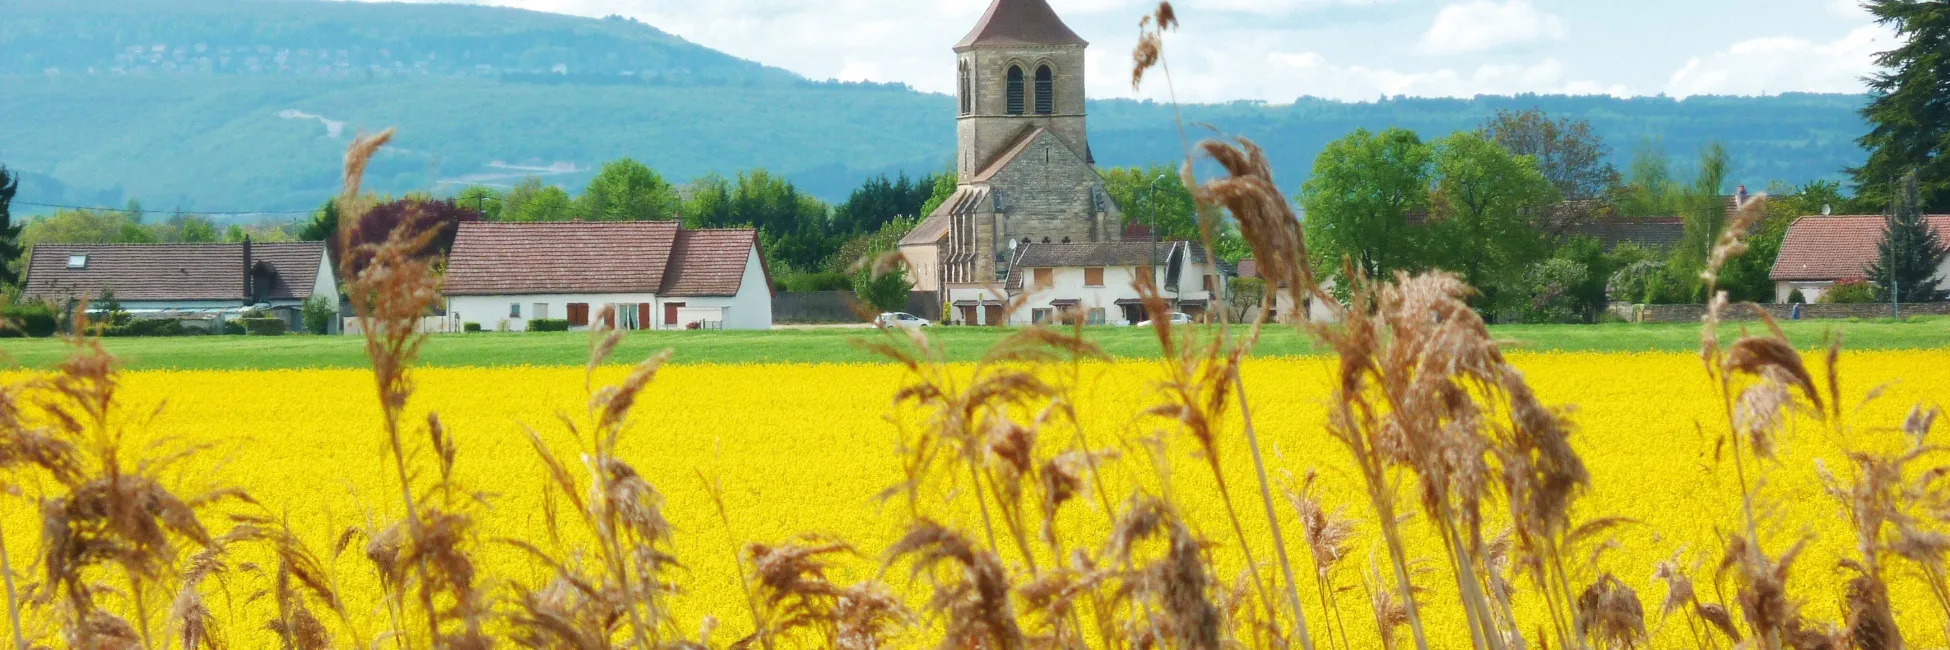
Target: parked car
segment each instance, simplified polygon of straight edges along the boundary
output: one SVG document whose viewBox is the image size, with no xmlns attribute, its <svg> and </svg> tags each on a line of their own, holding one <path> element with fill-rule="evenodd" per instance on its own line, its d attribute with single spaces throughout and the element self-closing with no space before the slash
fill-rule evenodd
<svg viewBox="0 0 1950 650">
<path fill-rule="evenodd" d="M 1191 324 L 1196 322 L 1190 315 L 1180 312 L 1171 312 L 1169 323 L 1173 325 L 1178 325 Z M 1148 319 L 1135 324 L 1138 327 L 1148 327 L 1153 325 L 1152 321 Z"/>
<path fill-rule="evenodd" d="M 901 312 L 889 312 L 880 314 L 876 320 L 877 324 L 887 327 L 927 327 L 933 325 L 930 321 L 913 315 Z"/>
</svg>

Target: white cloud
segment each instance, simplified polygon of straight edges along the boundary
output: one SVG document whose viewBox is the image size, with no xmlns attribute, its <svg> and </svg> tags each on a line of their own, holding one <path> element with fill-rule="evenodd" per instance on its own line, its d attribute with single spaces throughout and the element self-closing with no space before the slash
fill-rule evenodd
<svg viewBox="0 0 1950 650">
<path fill-rule="evenodd" d="M 1794 37 L 1771 37 L 1742 41 L 1725 50 L 1702 57 L 1694 57 L 1672 75 L 1666 93 L 1681 97 L 1705 94 L 1738 94 L 1747 95 L 1788 91 L 1831 92 L 1862 92 L 1861 78 L 1876 70 L 1872 59 L 1876 53 L 1889 48 L 1894 36 L 1879 26 L 1857 27 L 1840 39 L 1825 44 Z"/>
<path fill-rule="evenodd" d="M 1420 50 L 1433 54 L 1462 54 L 1489 51 L 1513 46 L 1564 39 L 1566 30 L 1561 17 L 1540 11 L 1530 0 L 1509 0 L 1500 4 L 1489 0 L 1476 0 L 1449 5 L 1439 11 L 1432 25 L 1421 37 Z"/>
</svg>

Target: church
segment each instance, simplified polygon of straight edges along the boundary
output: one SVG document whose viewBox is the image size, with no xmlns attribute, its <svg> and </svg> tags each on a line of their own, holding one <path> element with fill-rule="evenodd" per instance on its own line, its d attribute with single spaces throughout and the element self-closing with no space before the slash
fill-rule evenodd
<svg viewBox="0 0 1950 650">
<path fill-rule="evenodd" d="M 1009 299 L 1012 268 L 1029 246 L 1114 243 L 1122 240 L 1122 216 L 1095 168 L 1086 130 L 1085 53 L 1088 44 L 1067 26 L 1045 0 L 994 0 L 977 24 L 954 48 L 957 77 L 957 191 L 900 242 L 918 291 L 935 292 L 966 324 L 997 324 L 1018 319 L 1001 311 Z"/>
</svg>

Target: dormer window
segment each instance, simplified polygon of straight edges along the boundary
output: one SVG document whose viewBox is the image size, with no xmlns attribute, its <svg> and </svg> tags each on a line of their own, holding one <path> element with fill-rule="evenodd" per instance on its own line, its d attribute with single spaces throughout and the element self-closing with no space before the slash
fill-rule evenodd
<svg viewBox="0 0 1950 650">
<path fill-rule="evenodd" d="M 88 255 L 84 254 L 68 255 L 66 266 L 69 269 L 83 269 L 87 267 L 88 259 Z"/>
<path fill-rule="evenodd" d="M 1050 66 L 1046 64 L 1037 68 L 1035 83 L 1035 113 L 1041 115 L 1049 115 L 1054 113 L 1053 72 Z"/>
<path fill-rule="evenodd" d="M 1024 73 L 1022 67 L 1011 65 L 1007 72 L 1006 106 L 1008 115 L 1024 115 L 1025 105 Z"/>
</svg>

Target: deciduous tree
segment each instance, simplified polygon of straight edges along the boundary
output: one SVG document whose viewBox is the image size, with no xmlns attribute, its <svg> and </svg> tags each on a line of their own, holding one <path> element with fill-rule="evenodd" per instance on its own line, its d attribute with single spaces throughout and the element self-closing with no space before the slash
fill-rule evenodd
<svg viewBox="0 0 1950 650">
<path fill-rule="evenodd" d="M 1541 110 L 1532 109 L 1521 111 L 1501 110 L 1483 125 L 1483 129 L 1490 139 L 1515 155 L 1532 157 L 1537 170 L 1554 188 L 1567 205 L 1542 207 L 1529 211 L 1532 222 L 1547 235 L 1560 236 L 1570 231 L 1576 224 L 1600 217 L 1603 209 L 1597 200 L 1613 193 L 1620 183 L 1620 173 L 1607 161 L 1612 151 L 1585 120 L 1566 118 L 1553 119 Z"/>
<path fill-rule="evenodd" d="M 1553 184 L 1537 169 L 1534 157 L 1517 156 L 1477 132 L 1459 132 L 1434 144 L 1434 168 L 1438 179 L 1434 202 L 1436 216 L 1431 232 L 1430 261 L 1456 273 L 1481 292 L 1479 307 L 1494 306 L 1500 288 L 1519 279 L 1533 263 L 1547 255 L 1548 249 L 1539 231 L 1533 228 L 1526 215 L 1548 209 L 1557 199 Z"/>
<path fill-rule="evenodd" d="M 1433 152 L 1413 131 L 1393 127 L 1377 134 L 1361 129 L 1340 140 L 1330 143 L 1316 159 L 1311 178 L 1302 187 L 1300 202 L 1304 207 L 1307 239 L 1324 276 L 1340 274 L 1342 258 L 1351 259 L 1370 276 L 1384 277 L 1396 270 L 1415 270 L 1425 266 L 1419 229 L 1411 228 L 1407 218 L 1411 213 L 1424 214 L 1428 206 Z"/>
<path fill-rule="evenodd" d="M 593 220 L 625 221 L 640 220 L 663 220 L 676 218 L 680 203 L 676 189 L 656 172 L 642 163 L 630 158 L 623 158 L 605 164 L 584 190 L 576 205 L 579 216 Z"/>
</svg>

